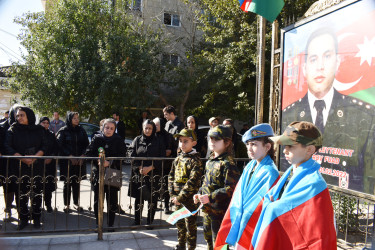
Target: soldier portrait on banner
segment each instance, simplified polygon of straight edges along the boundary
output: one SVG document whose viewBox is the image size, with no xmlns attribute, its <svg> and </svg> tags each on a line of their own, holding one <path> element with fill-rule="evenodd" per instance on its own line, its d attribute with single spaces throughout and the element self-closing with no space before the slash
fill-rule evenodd
<svg viewBox="0 0 375 250">
<path fill-rule="evenodd" d="M 333 11 L 306 22 L 302 22 L 284 30 L 283 35 L 283 63 L 281 128 L 282 132 L 291 121 L 308 121 L 313 123 L 319 128 L 323 135 L 323 147 L 312 157 L 321 164 L 320 171 L 328 184 L 375 195 L 375 64 L 375 29 L 369 28 L 369 24 L 375 23 L 375 2 L 371 0 L 363 0 L 341 7 L 333 8 Z M 281 170 L 285 170 L 288 165 L 281 153 L 280 161 Z"/>
</svg>

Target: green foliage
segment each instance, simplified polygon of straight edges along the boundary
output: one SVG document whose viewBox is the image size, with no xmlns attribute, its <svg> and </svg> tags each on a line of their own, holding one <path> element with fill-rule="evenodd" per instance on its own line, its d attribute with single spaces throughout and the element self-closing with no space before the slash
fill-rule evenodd
<svg viewBox="0 0 375 250">
<path fill-rule="evenodd" d="M 13 88 L 21 93 L 23 98 L 29 100 L 33 108 L 43 114 L 49 114 L 55 110 L 64 113 L 68 110 L 74 110 L 94 120 L 110 116 L 112 111 L 116 110 L 123 114 L 127 111 L 123 107 L 148 107 L 156 98 L 153 93 L 157 88 L 161 74 L 159 58 L 161 44 L 157 34 L 148 30 L 140 24 L 134 22 L 129 14 L 125 12 L 125 7 L 114 9 L 108 1 L 92 0 L 59 0 L 52 4 L 46 13 L 28 13 L 15 21 L 25 28 L 20 38 L 28 53 L 23 56 L 25 64 L 15 64 Z"/>
<path fill-rule="evenodd" d="M 339 231 L 344 232 L 348 229 L 348 232 L 359 232 L 359 219 L 362 214 L 362 212 L 358 204 L 357 199 L 343 195 L 336 194 L 332 196 L 332 201 L 336 216 L 336 223 L 338 226 Z"/>
</svg>

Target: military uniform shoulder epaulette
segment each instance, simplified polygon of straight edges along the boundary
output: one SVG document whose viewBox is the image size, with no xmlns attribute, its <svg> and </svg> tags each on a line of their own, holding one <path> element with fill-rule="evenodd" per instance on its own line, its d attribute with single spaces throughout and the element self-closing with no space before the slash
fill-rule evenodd
<svg viewBox="0 0 375 250">
<path fill-rule="evenodd" d="M 363 111 L 367 112 L 370 115 L 375 115 L 375 106 L 372 104 L 366 102 L 362 100 L 358 99 L 354 97 L 348 96 L 343 95 L 341 98 L 347 102 L 348 104 L 348 102 L 352 105 L 357 107 Z"/>
</svg>

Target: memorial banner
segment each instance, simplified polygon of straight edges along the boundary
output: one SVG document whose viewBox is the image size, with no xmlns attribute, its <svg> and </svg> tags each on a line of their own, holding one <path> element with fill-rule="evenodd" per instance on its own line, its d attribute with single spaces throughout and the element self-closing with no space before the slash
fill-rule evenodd
<svg viewBox="0 0 375 250">
<path fill-rule="evenodd" d="M 352 1 L 343 2 L 282 30 L 282 97 L 281 130 L 283 131 L 290 122 L 303 120 L 315 123 L 323 134 L 323 147 L 312 157 L 322 165 L 320 171 L 328 183 L 350 189 L 371 194 L 375 194 L 375 83 L 375 30 L 372 26 L 375 22 L 375 1 L 371 0 Z M 281 151 L 280 158 L 281 170 L 285 170 L 289 165 Z"/>
</svg>

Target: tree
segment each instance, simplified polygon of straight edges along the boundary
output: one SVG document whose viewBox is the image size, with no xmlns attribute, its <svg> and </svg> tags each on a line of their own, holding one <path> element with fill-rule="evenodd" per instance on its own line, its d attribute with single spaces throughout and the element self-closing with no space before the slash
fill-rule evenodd
<svg viewBox="0 0 375 250">
<path fill-rule="evenodd" d="M 69 110 L 79 111 L 83 116 L 96 120 L 100 118 L 107 117 L 115 110 L 125 114 L 124 107 L 148 107 L 157 98 L 155 94 L 161 74 L 159 58 L 161 49 L 161 43 L 157 34 L 134 22 L 131 16 L 125 12 L 124 6 L 115 9 L 109 1 L 91 0 L 61 0 L 53 2 L 46 13 L 29 13 L 15 20 L 25 28 L 20 38 L 28 53 L 23 56 L 25 64 L 15 64 L 13 73 L 14 79 L 13 88 L 21 93 L 23 99 L 27 99 L 35 109 L 43 114 L 49 114 L 53 111 L 65 112 Z"/>
<path fill-rule="evenodd" d="M 195 112 L 202 114 L 230 116 L 230 118 L 252 121 L 255 114 L 256 64 L 257 60 L 257 19 L 256 14 L 250 12 L 246 13 L 241 10 L 237 0 L 219 0 L 215 1 L 207 0 L 196 0 L 203 15 L 201 15 L 202 28 L 206 45 L 201 52 L 200 56 L 211 63 L 212 67 L 205 74 L 206 83 L 210 86 L 210 90 L 205 93 L 203 103 L 195 109 Z M 315 0 L 285 0 L 285 5 L 278 19 L 282 27 L 289 25 L 291 21 L 303 16 L 303 15 Z M 271 45 L 271 23 L 267 22 L 266 47 L 266 57 L 265 90 L 264 97 L 266 103 L 269 97 Z M 268 113 L 268 105 L 265 106 L 264 114 Z"/>
</svg>

